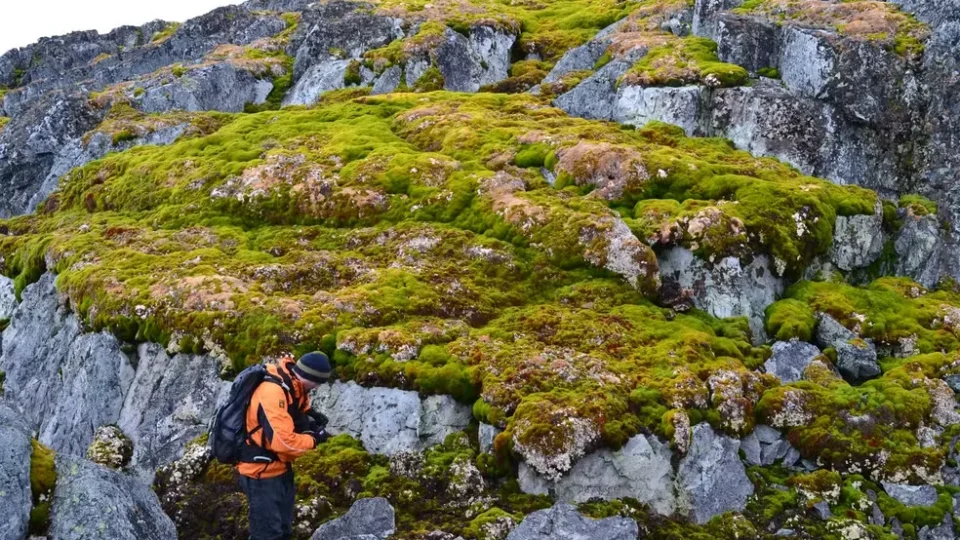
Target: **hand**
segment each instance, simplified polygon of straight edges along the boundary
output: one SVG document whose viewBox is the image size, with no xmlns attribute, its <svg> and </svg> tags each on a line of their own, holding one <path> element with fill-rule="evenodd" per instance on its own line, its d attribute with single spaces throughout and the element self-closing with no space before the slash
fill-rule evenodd
<svg viewBox="0 0 960 540">
<path fill-rule="evenodd" d="M 310 409 L 306 414 L 321 428 L 325 428 L 326 425 L 328 425 L 329 419 L 323 414 L 317 411 Z"/>
<path fill-rule="evenodd" d="M 315 443 L 315 447 L 322 443 L 326 442 L 329 438 L 329 434 L 322 428 L 317 431 L 311 431 L 304 433 L 313 437 Z"/>
</svg>

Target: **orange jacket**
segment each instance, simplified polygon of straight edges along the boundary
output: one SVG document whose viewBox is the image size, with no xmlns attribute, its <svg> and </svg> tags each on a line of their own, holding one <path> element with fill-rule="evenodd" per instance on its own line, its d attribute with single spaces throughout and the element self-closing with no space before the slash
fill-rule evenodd
<svg viewBox="0 0 960 540">
<path fill-rule="evenodd" d="M 294 433 L 294 420 L 288 411 L 287 394 L 281 385 L 265 381 L 258 386 L 253 394 L 246 415 L 246 429 L 255 445 L 275 453 L 279 460 L 268 463 L 240 463 L 236 468 L 241 475 L 253 478 L 270 478 L 282 475 L 288 470 L 290 463 L 315 447 L 315 441 L 310 435 Z M 309 399 L 301 383 L 292 372 L 293 359 L 283 358 L 279 365 L 268 365 L 267 370 L 272 375 L 291 382 L 291 393 L 298 410 L 305 412 L 310 409 Z"/>
</svg>

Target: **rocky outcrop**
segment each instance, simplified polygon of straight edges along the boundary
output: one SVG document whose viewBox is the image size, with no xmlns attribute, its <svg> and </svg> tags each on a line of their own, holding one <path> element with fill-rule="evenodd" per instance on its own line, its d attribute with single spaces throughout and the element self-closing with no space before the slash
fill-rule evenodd
<svg viewBox="0 0 960 540">
<path fill-rule="evenodd" d="M 53 274 L 47 274 L 24 290 L 23 299 L 4 334 L 0 370 L 6 371 L 6 397 L 9 403 L 22 411 L 27 421 L 39 430 L 39 440 L 62 454 L 84 457 L 98 427 L 117 424 L 134 443 L 133 466 L 150 479 L 155 468 L 181 456 L 185 442 L 203 433 L 225 385 L 218 377 L 219 365 L 214 358 L 185 355 L 168 356 L 159 346 L 140 345 L 135 367 L 114 336 L 104 333 L 85 333 L 79 320 L 58 299 Z"/>
<path fill-rule="evenodd" d="M 764 363 L 765 371 L 778 377 L 783 384 L 797 381 L 801 379 L 806 368 L 821 352 L 816 346 L 795 339 L 790 341 L 779 341 L 773 344 L 771 357 Z"/>
<path fill-rule="evenodd" d="M 181 456 L 188 442 L 205 432 L 218 404 L 229 394 L 230 383 L 219 378 L 220 364 L 214 357 L 183 354 L 168 355 L 159 344 L 138 345 L 136 373 L 127 391 L 117 424 L 130 437 L 134 444 L 132 463 L 151 480 L 153 471 L 162 465 L 172 462 Z"/>
<path fill-rule="evenodd" d="M 378 497 L 359 500 L 353 504 L 346 514 L 322 525 L 311 535 L 311 540 L 384 540 L 392 535 L 396 529 L 394 509 L 385 498 Z"/>
<path fill-rule="evenodd" d="M 10 318 L 16 310 L 17 302 L 13 281 L 5 276 L 0 276 L 0 320 L 5 320 Z"/>
<path fill-rule="evenodd" d="M 443 43 L 436 49 L 436 63 L 444 79 L 444 89 L 452 91 L 477 92 L 482 86 L 495 83 L 504 79 L 508 76 L 510 65 L 510 51 L 517 38 L 515 35 L 489 26 L 477 25 L 471 28 L 469 36 L 465 36 L 449 28 L 445 29 Z"/>
<path fill-rule="evenodd" d="M 332 90 L 344 88 L 346 71 L 351 61 L 346 60 L 331 60 L 326 62 L 314 64 L 307 70 L 284 100 L 283 105 L 313 105 L 322 93 Z"/>
<path fill-rule="evenodd" d="M 57 480 L 52 506 L 49 537 L 54 540 L 90 540 L 107 538 L 121 540 L 174 540 L 178 537 L 173 523 L 162 510 L 156 495 L 151 489 L 135 478 L 100 466 L 88 461 L 57 455 Z"/>
<path fill-rule="evenodd" d="M 0 202 L 0 217 L 8 217 L 32 211 L 37 203 L 51 191 L 50 184 L 77 164 L 76 154 L 81 152 L 79 138 L 102 120 L 103 112 L 92 107 L 85 98 L 65 96 L 57 91 L 47 95 L 25 113 L 15 116 L 0 133 L 0 187 L 5 195 Z"/>
<path fill-rule="evenodd" d="M 901 218 L 903 223 L 894 240 L 894 248 L 897 255 L 895 274 L 910 277 L 925 287 L 932 288 L 937 284 L 941 275 L 941 263 L 944 253 L 944 245 L 938 218 L 934 215 L 927 215 L 919 216 L 909 211 L 901 211 Z"/>
<path fill-rule="evenodd" d="M 331 385 L 322 385 L 311 393 L 312 406 L 330 418 L 327 429 L 331 434 L 347 433 L 361 441 L 368 452 L 390 455 L 421 450 L 440 443 L 450 434 L 465 429 L 473 418 L 470 407 L 458 403 L 449 396 L 431 396 L 423 399 L 415 392 L 386 388 L 364 388 L 352 381 L 347 383 L 336 382 Z"/>
<path fill-rule="evenodd" d="M 779 462 L 786 467 L 794 467 L 800 463 L 808 470 L 815 469 L 813 462 L 801 461 L 799 452 L 787 441 L 779 431 L 774 428 L 760 424 L 752 432 L 741 439 L 739 448 L 748 464 L 755 465 L 772 465 Z"/>
<path fill-rule="evenodd" d="M 273 82 L 256 77 L 251 71 L 238 68 L 227 62 L 222 62 L 209 65 L 203 65 L 187 70 L 180 74 L 164 74 L 141 81 L 137 84 L 132 104 L 141 111 L 148 113 L 160 113 L 178 110 L 193 112 L 204 111 L 242 112 L 247 103 L 257 105 L 262 104 L 273 89 Z"/>
<path fill-rule="evenodd" d="M 30 513 L 32 506 L 32 495 L 30 482 L 32 445 L 28 426 L 18 419 L 20 415 L 8 407 L 0 399 L 0 506 L 4 509 L 0 516 L 0 538 L 11 539 L 21 539 L 26 537 L 28 529 Z"/>
<path fill-rule="evenodd" d="M 519 479 L 522 492 L 536 494 L 551 494 L 561 500 L 574 503 L 581 503 L 596 498 L 607 500 L 630 497 L 642 502 L 661 515 L 672 515 L 676 509 L 676 498 L 674 494 L 674 472 L 671 463 L 672 454 L 668 445 L 653 436 L 638 435 L 631 438 L 619 451 L 599 450 L 583 457 L 557 481 L 550 481 L 538 475 L 534 469 L 522 462 L 520 466 Z"/>
<path fill-rule="evenodd" d="M 5 96 L 2 106 L 6 115 L 17 117 L 42 96 L 55 89 L 74 89 L 85 93 L 100 90 L 110 85 L 156 71 L 162 67 L 199 60 L 217 46 L 225 44 L 246 45 L 258 39 L 275 35 L 284 30 L 287 24 L 279 14 L 249 11 L 239 6 L 226 6 L 187 21 L 175 29 L 160 21 L 139 27 L 123 27 L 104 35 L 93 32 L 77 32 L 64 36 L 42 39 L 35 44 L 6 53 L 0 60 L 0 84 L 17 87 Z M 166 29 L 173 30 L 168 36 L 153 42 L 155 34 Z"/>
<path fill-rule="evenodd" d="M 698 523 L 705 523 L 715 516 L 728 511 L 741 511 L 745 507 L 747 499 L 754 493 L 754 487 L 747 475 L 738 454 L 739 444 L 736 440 L 716 433 L 708 424 L 699 424 L 693 428 L 693 439 L 688 453 L 680 462 L 677 474 L 677 484 L 684 496 L 692 519 Z"/>
<path fill-rule="evenodd" d="M 574 506 L 564 503 L 558 503 L 551 508 L 531 513 L 507 536 L 507 540 L 560 540 L 583 539 L 626 540 L 637 540 L 639 532 L 637 524 L 632 518 L 612 517 L 597 520 L 588 518 L 579 513 Z"/>
<path fill-rule="evenodd" d="M 765 342 L 764 315 L 766 307 L 776 301 L 783 291 L 783 280 L 771 271 L 768 259 L 765 255 L 757 255 L 750 264 L 744 265 L 736 257 L 726 257 L 713 264 L 698 258 L 689 249 L 675 247 L 664 250 L 658 257 L 661 277 L 665 289 L 669 289 L 676 295 L 691 298 L 695 306 L 717 317 L 747 316 L 755 343 Z"/>
</svg>

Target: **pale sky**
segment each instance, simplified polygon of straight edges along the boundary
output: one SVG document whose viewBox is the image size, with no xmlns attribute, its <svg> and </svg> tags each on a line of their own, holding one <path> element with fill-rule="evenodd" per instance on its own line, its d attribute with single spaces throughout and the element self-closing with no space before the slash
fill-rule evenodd
<svg viewBox="0 0 960 540">
<path fill-rule="evenodd" d="M 49 37 L 80 30 L 97 30 L 103 33 L 124 25 L 140 25 L 155 19 L 180 22 L 205 13 L 219 6 L 238 4 L 243 0 L 4 0 L 0 0 L 0 55 L 10 49 L 27 45 L 36 41 L 41 37 Z"/>
</svg>

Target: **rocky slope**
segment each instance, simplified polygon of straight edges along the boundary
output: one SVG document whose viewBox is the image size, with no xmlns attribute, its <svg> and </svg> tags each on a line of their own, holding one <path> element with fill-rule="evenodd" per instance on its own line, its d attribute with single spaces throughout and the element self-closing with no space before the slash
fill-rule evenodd
<svg viewBox="0 0 960 540">
<path fill-rule="evenodd" d="M 245 503 L 229 468 L 209 461 L 203 433 L 231 375 L 251 363 L 320 348 L 333 357 L 338 382 L 314 391 L 313 406 L 329 415 L 334 438 L 297 463 L 297 538 L 526 539 L 567 538 L 955 538 L 960 516 L 960 410 L 960 305 L 957 203 L 953 184 L 960 116 L 956 71 L 960 6 L 954 2 L 778 0 L 339 1 L 253 0 L 179 24 L 164 22 L 50 38 L 0 56 L 0 271 L 0 390 L 0 498 L 11 510 L 0 522 L 3 538 L 245 538 Z"/>
</svg>

